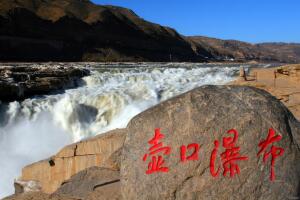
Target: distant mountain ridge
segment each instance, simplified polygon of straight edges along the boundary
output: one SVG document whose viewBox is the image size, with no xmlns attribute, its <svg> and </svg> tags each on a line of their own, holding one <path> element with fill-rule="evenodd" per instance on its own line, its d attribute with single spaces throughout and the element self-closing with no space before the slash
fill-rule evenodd
<svg viewBox="0 0 300 200">
<path fill-rule="evenodd" d="M 234 40 L 221 40 L 219 39 L 200 36 L 195 36 L 191 37 L 187 37 L 191 42 L 194 47 L 195 51 L 197 51 L 197 47 L 199 46 L 206 49 L 208 51 L 210 51 L 214 58 L 222 60 L 224 57 L 228 59 L 233 59 L 237 61 L 253 60 L 262 61 L 272 61 L 287 62 L 296 63 L 300 62 L 300 44 L 294 43 L 267 43 L 253 44 L 245 42 Z"/>
<path fill-rule="evenodd" d="M 282 44 L 264 44 L 254 45 L 237 41 L 225 41 L 211 38 L 199 37 L 184 37 L 171 28 L 162 26 L 146 21 L 138 16 L 131 10 L 115 6 L 104 6 L 96 5 L 87 0 L 0 0 L 0 61 L 115 61 L 189 61 L 196 62 L 236 60 L 241 61 L 251 61 L 249 60 L 280 62 L 300 62 L 300 45 Z"/>
</svg>

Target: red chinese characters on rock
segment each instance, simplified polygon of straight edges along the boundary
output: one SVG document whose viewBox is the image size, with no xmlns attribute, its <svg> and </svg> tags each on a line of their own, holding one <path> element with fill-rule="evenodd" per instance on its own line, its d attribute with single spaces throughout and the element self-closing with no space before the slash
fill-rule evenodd
<svg viewBox="0 0 300 200">
<path fill-rule="evenodd" d="M 273 145 L 273 143 L 280 141 L 282 138 L 282 136 L 280 135 L 276 135 L 275 137 L 275 131 L 271 128 L 270 127 L 268 135 L 266 140 L 261 141 L 258 146 L 260 147 L 260 149 L 256 156 L 260 156 L 264 151 L 263 157 L 263 161 L 266 163 L 268 158 L 271 156 L 271 167 L 270 180 L 273 181 L 275 180 L 275 169 L 274 171 L 275 162 L 276 158 L 283 155 L 284 151 L 284 149 Z M 269 145 L 272 145 L 269 150 L 268 152 L 267 149 Z"/>
<path fill-rule="evenodd" d="M 222 142 L 222 146 L 224 151 L 219 153 L 219 149 L 221 145 L 219 141 L 217 140 L 214 141 L 214 148 L 211 153 L 210 162 L 210 172 L 213 177 L 218 177 L 221 172 L 224 177 L 226 177 L 228 173 L 232 179 L 236 174 L 240 174 L 239 162 L 248 160 L 248 156 L 241 155 L 240 152 L 241 148 L 236 145 L 239 135 L 238 131 L 234 129 L 227 130 L 228 137 L 223 137 Z M 148 169 L 146 170 L 146 174 L 150 174 L 158 172 L 168 172 L 169 168 L 165 165 L 165 161 L 163 156 L 170 155 L 171 151 L 171 147 L 165 146 L 162 141 L 165 136 L 161 133 L 159 128 L 156 128 L 154 135 L 148 142 L 150 146 L 148 150 L 149 152 L 145 154 L 142 159 L 145 163 L 150 156 L 150 160 L 148 164 Z M 284 149 L 273 145 L 273 143 L 280 141 L 283 137 L 280 135 L 275 135 L 275 131 L 270 127 L 268 135 L 266 139 L 261 141 L 258 145 L 260 149 L 257 154 L 257 156 L 263 155 L 263 160 L 265 164 L 270 157 L 271 163 L 270 181 L 275 181 L 275 162 L 278 157 L 284 155 Z M 199 160 L 200 145 L 196 143 L 191 143 L 187 145 L 182 145 L 180 148 L 180 159 L 182 163 L 189 161 L 195 161 Z"/>
<path fill-rule="evenodd" d="M 199 152 L 200 148 L 199 144 L 195 143 L 191 143 L 193 144 L 189 144 L 188 146 L 182 145 L 180 148 L 181 162 L 191 161 L 194 160 L 198 160 L 199 158 Z M 187 156 L 186 153 L 187 155 L 186 151 L 190 149 L 194 150 L 193 151 L 191 155 Z"/>
<path fill-rule="evenodd" d="M 224 146 L 225 150 L 222 154 L 221 152 L 221 158 L 223 170 L 223 176 L 225 177 L 228 171 L 229 173 L 230 171 L 230 177 L 232 177 L 236 174 L 240 174 L 240 169 L 237 163 L 239 161 L 247 160 L 249 158 L 246 156 L 241 156 L 239 152 L 240 151 L 240 147 L 236 146 L 236 142 L 238 138 L 238 132 L 234 129 L 232 129 L 227 132 L 229 134 L 233 134 L 233 137 L 224 137 L 223 140 L 223 148 Z M 215 139 L 214 143 L 215 147 L 211 154 L 210 165 L 210 170 L 211 174 L 214 178 L 218 176 L 221 169 L 220 165 L 217 170 L 215 166 L 216 164 L 217 157 L 219 145 L 219 141 Z"/>
<path fill-rule="evenodd" d="M 161 154 L 161 153 L 165 155 L 169 155 L 171 151 L 171 148 L 167 146 L 163 146 L 163 142 L 158 142 L 164 138 L 164 135 L 161 133 L 159 128 L 158 127 L 155 131 L 154 137 L 150 140 L 149 139 L 148 144 L 153 145 L 148 149 L 149 151 L 149 153 L 144 155 L 143 158 L 144 163 L 147 160 L 148 156 L 151 156 L 151 160 L 148 165 L 148 170 L 147 168 L 146 174 L 151 174 L 157 172 L 168 172 L 169 170 L 169 168 L 165 166 L 164 165 L 165 162 Z"/>
</svg>

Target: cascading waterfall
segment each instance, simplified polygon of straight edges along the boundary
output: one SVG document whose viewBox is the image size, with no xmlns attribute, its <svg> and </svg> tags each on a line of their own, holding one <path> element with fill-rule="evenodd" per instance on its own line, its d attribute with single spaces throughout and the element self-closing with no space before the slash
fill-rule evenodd
<svg viewBox="0 0 300 200">
<path fill-rule="evenodd" d="M 124 128 L 132 117 L 146 109 L 160 102 L 199 86 L 209 84 L 224 84 L 234 79 L 239 69 L 240 65 L 227 65 L 223 66 L 203 64 L 152 64 L 146 63 L 138 64 L 132 63 L 129 64 L 92 65 L 92 67 L 88 67 L 91 71 L 91 75 L 87 77 L 83 78 L 83 85 L 75 89 L 70 89 L 61 94 L 49 95 L 41 96 L 25 100 L 21 102 L 13 102 L 7 105 L 0 104 L 0 168 L 0 197 L 4 197 L 14 192 L 13 183 L 14 179 L 20 175 L 22 167 L 26 165 L 48 157 L 54 154 L 61 148 L 70 143 L 117 128 Z"/>
</svg>

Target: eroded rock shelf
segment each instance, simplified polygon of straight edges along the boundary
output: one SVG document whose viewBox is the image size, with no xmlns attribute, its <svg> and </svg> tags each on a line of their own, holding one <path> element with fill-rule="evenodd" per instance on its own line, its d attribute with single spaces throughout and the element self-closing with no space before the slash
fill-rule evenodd
<svg viewBox="0 0 300 200">
<path fill-rule="evenodd" d="M 0 101 L 4 102 L 20 100 L 31 97 L 37 95 L 41 95 L 48 94 L 52 92 L 57 92 L 69 88 L 78 86 L 80 83 L 79 79 L 89 74 L 89 71 L 85 69 L 76 67 L 71 64 L 56 64 L 46 63 L 44 64 L 0 64 Z"/>
</svg>

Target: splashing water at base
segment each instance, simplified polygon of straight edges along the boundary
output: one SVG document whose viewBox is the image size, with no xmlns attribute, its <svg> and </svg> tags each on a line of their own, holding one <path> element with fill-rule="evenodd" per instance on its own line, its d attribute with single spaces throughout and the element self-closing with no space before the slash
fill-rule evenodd
<svg viewBox="0 0 300 200">
<path fill-rule="evenodd" d="M 61 148 L 67 144 L 117 128 L 124 128 L 132 117 L 146 109 L 162 101 L 202 85 L 211 84 L 224 84 L 232 80 L 237 73 L 239 69 L 238 65 L 224 67 L 213 65 L 209 66 L 204 64 L 160 64 L 147 64 L 135 64 L 127 65 L 117 64 L 109 66 L 104 65 L 89 68 L 92 72 L 90 76 L 84 78 L 85 85 L 75 89 L 66 90 L 64 94 L 50 95 L 36 98 L 28 99 L 22 102 L 14 102 L 7 105 L 0 105 L 0 174 L 0 197 L 4 197 L 14 192 L 13 183 L 14 179 L 20 175 L 22 167 L 26 165 L 48 157 L 54 154 Z"/>
<path fill-rule="evenodd" d="M 0 184 L 0 193 L 1 197 L 14 193 L 14 179 L 20 175 L 22 167 L 25 165 L 50 156 L 53 154 L 53 150 L 56 150 L 68 144 L 72 141 L 70 136 L 60 128 L 51 123 L 51 118 L 49 114 L 42 112 L 37 120 L 33 121 L 26 119 L 21 120 L 0 130 L 0 145 L 1 149 L 0 154 L 0 171 L 1 175 Z"/>
</svg>

